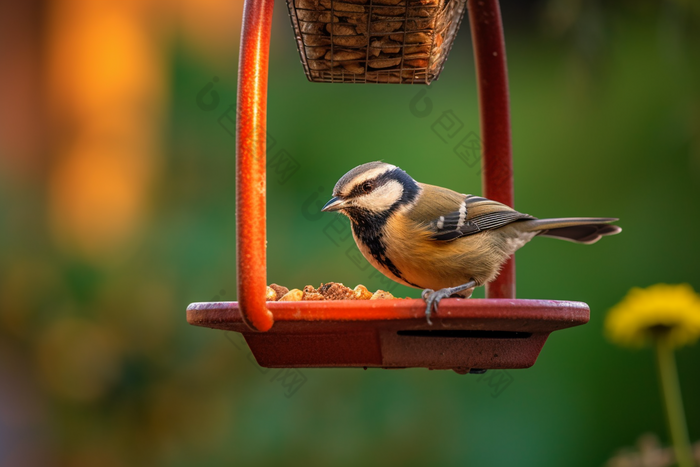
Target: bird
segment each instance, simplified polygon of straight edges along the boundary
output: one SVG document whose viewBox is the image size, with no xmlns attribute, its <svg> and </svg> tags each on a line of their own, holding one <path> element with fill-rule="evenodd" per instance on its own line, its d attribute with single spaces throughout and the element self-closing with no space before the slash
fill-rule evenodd
<svg viewBox="0 0 700 467">
<path fill-rule="evenodd" d="M 591 218 L 581 217 L 540 219 L 517 211 L 506 205 L 477 195 L 463 194 L 442 187 L 418 182 L 397 166 L 379 160 L 355 167 L 340 178 L 333 189 L 332 198 L 321 208 L 322 212 L 338 212 L 350 218 L 353 237 L 360 251 L 369 263 L 390 279 L 407 286 L 423 290 L 421 295 L 426 303 L 426 319 L 431 325 L 430 315 L 437 311 L 440 300 L 451 296 L 469 298 L 476 287 L 482 286 L 494 280 L 507 259 L 536 236 L 551 237 L 583 244 L 593 244 L 603 237 L 620 233 L 622 228 L 612 223 L 620 219 L 603 217 Z"/>
</svg>

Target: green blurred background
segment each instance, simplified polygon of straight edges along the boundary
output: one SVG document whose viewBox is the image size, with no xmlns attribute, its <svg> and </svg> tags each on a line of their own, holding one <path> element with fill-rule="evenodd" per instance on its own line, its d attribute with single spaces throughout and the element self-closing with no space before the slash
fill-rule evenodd
<svg viewBox="0 0 700 467">
<path fill-rule="evenodd" d="M 632 286 L 686 282 L 700 290 L 697 206 L 700 195 L 700 25 L 697 2 L 558 0 L 502 3 L 509 63 L 517 208 L 536 216 L 616 216 L 624 232 L 590 247 L 538 238 L 517 254 L 518 297 L 585 301 L 591 308 L 590 324 L 552 334 L 533 368 L 508 371 L 506 388 L 480 376 L 417 369 L 398 371 L 340 369 L 302 370 L 306 382 L 292 394 L 256 365 L 234 335 L 187 325 L 184 310 L 191 301 L 236 300 L 235 261 L 234 139 L 219 121 L 236 98 L 236 75 L 242 4 L 241 0 L 90 2 L 86 0 L 10 2 L 0 1 L 0 465 L 11 466 L 369 465 L 602 466 L 620 447 L 633 445 L 641 434 L 650 431 L 669 443 L 651 350 L 624 351 L 605 340 L 603 316 Z M 284 1 L 277 1 L 273 27 L 268 109 L 269 159 L 282 151 L 298 163 L 298 171 L 268 178 L 268 281 L 294 287 L 331 281 L 383 289 L 388 285 L 365 264 L 352 262 L 353 242 L 332 229 L 348 221 L 313 211 L 329 197 L 335 181 L 352 167 L 378 158 L 400 166 L 416 179 L 468 193 L 480 193 L 479 167 L 466 165 L 436 133 L 436 121 L 448 110 L 464 124 L 461 135 L 479 131 L 475 78 L 468 23 L 464 23 L 440 79 L 427 88 L 433 111 L 417 118 L 408 106 L 422 86 L 316 84 L 305 81 Z M 677 352 L 691 440 L 700 439 L 700 346 Z M 207 112 L 198 106 L 196 96 L 216 75 L 219 104 Z M 397 285 L 394 294 L 417 297 L 420 292 Z"/>
</svg>

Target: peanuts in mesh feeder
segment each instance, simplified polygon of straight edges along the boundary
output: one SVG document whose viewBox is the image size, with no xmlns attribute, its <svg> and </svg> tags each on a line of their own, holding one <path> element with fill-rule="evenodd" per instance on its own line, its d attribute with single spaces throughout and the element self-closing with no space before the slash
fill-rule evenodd
<svg viewBox="0 0 700 467">
<path fill-rule="evenodd" d="M 287 0 L 290 16 L 297 40 L 298 49 L 308 80 L 318 82 L 387 83 L 428 84 L 439 76 L 466 10 L 466 0 Z"/>
</svg>

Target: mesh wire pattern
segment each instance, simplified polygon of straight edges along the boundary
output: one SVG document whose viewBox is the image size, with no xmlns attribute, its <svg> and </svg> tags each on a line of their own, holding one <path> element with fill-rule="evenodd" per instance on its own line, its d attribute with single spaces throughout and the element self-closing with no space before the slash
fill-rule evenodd
<svg viewBox="0 0 700 467">
<path fill-rule="evenodd" d="M 466 0 L 286 0 L 301 59 L 307 78 L 313 82 L 428 84 L 439 77 L 466 10 Z"/>
</svg>

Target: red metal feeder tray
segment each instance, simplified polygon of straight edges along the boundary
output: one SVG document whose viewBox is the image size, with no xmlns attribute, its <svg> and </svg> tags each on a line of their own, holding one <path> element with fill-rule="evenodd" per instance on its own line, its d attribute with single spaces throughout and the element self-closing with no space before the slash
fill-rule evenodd
<svg viewBox="0 0 700 467">
<path fill-rule="evenodd" d="M 453 369 L 461 373 L 472 370 L 526 368 L 533 365 L 549 334 L 553 331 L 586 323 L 589 318 L 588 305 L 578 302 L 515 299 L 515 271 L 513 258 L 504 266 L 496 280 L 486 286 L 487 299 L 446 299 L 441 301 L 432 326 L 427 324 L 424 313 L 425 303 L 418 299 L 306 302 L 265 302 L 266 278 L 266 120 L 268 57 L 273 0 L 245 0 L 238 84 L 236 171 L 238 302 L 192 303 L 187 310 L 187 320 L 192 325 L 242 332 L 260 366 L 268 367 L 356 367 Z M 476 63 L 483 152 L 483 195 L 513 207 L 511 138 L 505 49 L 498 0 L 469 1 L 468 8 Z"/>
<path fill-rule="evenodd" d="M 269 302 L 268 306 L 274 317 L 275 325 L 267 332 L 254 332 L 244 323 L 237 302 L 192 303 L 187 310 L 188 322 L 194 325 L 232 331 L 241 332 L 260 365 L 266 367 L 368 367 L 391 368 L 424 367 L 432 369 L 452 369 L 463 374 L 472 369 L 499 369 L 526 368 L 533 365 L 549 334 L 553 331 L 587 323 L 589 316 L 588 306 L 580 302 L 497 299 L 444 299 L 430 327 L 425 320 L 425 301 L 418 299 L 395 300 L 310 302 Z"/>
</svg>

